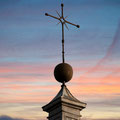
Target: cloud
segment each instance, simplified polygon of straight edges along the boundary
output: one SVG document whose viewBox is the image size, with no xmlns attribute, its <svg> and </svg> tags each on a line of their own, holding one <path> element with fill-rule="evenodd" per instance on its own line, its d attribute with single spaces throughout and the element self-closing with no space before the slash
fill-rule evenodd
<svg viewBox="0 0 120 120">
<path fill-rule="evenodd" d="M 99 61 L 97 65 L 103 64 L 107 61 L 114 59 L 114 58 L 119 57 L 118 54 L 119 56 L 120 42 L 120 22 L 119 22 L 117 30 L 113 39 L 113 42 L 112 43 L 109 47 L 105 56 Z"/>
<path fill-rule="evenodd" d="M 25 63 L 27 64 L 23 63 L 15 62 L 14 63 L 8 62 L 9 63 L 5 62 L 4 63 L 0 63 L 0 73 L 3 73 L 1 74 L 6 73 L 22 73 L 20 72 L 25 73 L 47 73 L 51 72 L 51 69 L 53 69 L 52 65 L 44 64 L 37 64 Z"/>
<path fill-rule="evenodd" d="M 51 85 L 51 88 L 50 85 L 43 86 L 41 85 L 24 85 L 20 84 L 22 85 L 15 84 L 17 85 L 13 84 L 15 85 L 5 85 L 0 87 L 1 90 L 4 90 L 4 92 L 0 92 L 0 98 L 1 96 L 0 103 L 26 103 L 27 100 L 27 103 L 37 102 L 35 103 L 41 102 L 41 103 L 45 102 L 50 101 L 53 97 L 58 91 L 58 87 L 55 85 Z M 47 88 L 50 87 L 49 89 Z M 48 93 L 50 92 L 51 94 Z"/>
<path fill-rule="evenodd" d="M 46 80 L 46 79 L 50 81 L 50 79 L 53 75 L 52 76 L 53 71 L 53 67 L 52 65 L 36 64 L 28 64 L 30 63 L 25 64 L 17 62 L 13 63 L 7 63 L 3 62 L 5 63 L 0 63 L 0 81 L 1 83 L 12 82 L 18 81 L 21 82 L 25 82 L 30 81 L 28 82 L 32 81 L 30 82 L 34 81 L 32 82 L 37 81 L 43 81 L 42 79 Z"/>
<path fill-rule="evenodd" d="M 114 107 L 114 108 L 110 110 L 108 109 L 107 110 L 107 111 L 111 111 L 115 112 L 115 109 L 118 113 L 120 109 L 119 107 L 120 105 L 119 100 L 120 102 L 120 97 L 116 95 L 117 96 L 113 95 L 113 97 L 109 97 L 110 99 L 104 97 L 104 95 L 100 96 L 105 98 L 101 98 L 103 99 L 101 101 L 100 99 L 96 101 L 92 101 L 88 102 L 88 105 L 93 106 L 101 106 L 108 107 L 106 108 Z M 119 94 L 118 93 L 118 95 L 119 95 Z"/>
<path fill-rule="evenodd" d="M 1 117 L 0 115 L 0 120 L 24 120 L 26 119 L 18 118 L 13 118 L 9 116 L 3 115 Z"/>
<path fill-rule="evenodd" d="M 119 69 L 120 69 L 120 65 L 119 67 L 118 62 L 120 58 L 120 53 L 119 55 L 120 47 L 120 22 L 119 20 L 118 27 L 114 36 L 113 41 L 109 47 L 106 53 L 103 57 L 104 58 L 101 58 L 95 66 L 89 69 L 88 70 L 85 74 L 82 75 L 82 77 L 83 77 L 94 74 L 95 75 L 96 73 L 105 72 L 104 70 L 106 69 L 107 71 L 115 74 L 117 69 L 117 74 Z"/>
</svg>

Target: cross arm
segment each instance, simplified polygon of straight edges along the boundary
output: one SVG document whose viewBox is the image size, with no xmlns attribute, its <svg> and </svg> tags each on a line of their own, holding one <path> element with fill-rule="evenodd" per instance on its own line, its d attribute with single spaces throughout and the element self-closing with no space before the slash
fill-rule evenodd
<svg viewBox="0 0 120 120">
<path fill-rule="evenodd" d="M 47 13 L 44 14 L 47 16 L 49 16 L 58 20 L 60 20 L 60 18 L 54 16 Z"/>
<path fill-rule="evenodd" d="M 72 25 L 77 26 L 75 27 L 80 28 L 80 26 L 70 22 L 64 19 L 65 22 Z"/>
</svg>

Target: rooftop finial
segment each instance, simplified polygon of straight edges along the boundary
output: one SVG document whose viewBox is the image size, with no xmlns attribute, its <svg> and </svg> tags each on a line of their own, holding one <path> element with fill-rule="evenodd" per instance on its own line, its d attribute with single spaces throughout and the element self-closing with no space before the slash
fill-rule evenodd
<svg viewBox="0 0 120 120">
<path fill-rule="evenodd" d="M 69 24 L 77 27 L 78 29 L 80 26 L 70 22 L 66 20 L 66 17 L 64 17 L 64 13 L 63 9 L 64 5 L 65 4 L 61 3 L 61 15 L 56 11 L 59 17 L 54 16 L 47 13 L 44 14 L 47 16 L 49 16 L 60 21 L 59 22 L 58 24 L 61 23 L 62 27 L 62 63 L 58 64 L 55 68 L 54 71 L 54 75 L 57 81 L 62 83 L 63 85 L 64 86 L 66 82 L 70 81 L 73 75 L 73 70 L 71 66 L 69 64 L 65 63 L 65 58 L 64 53 L 65 55 L 64 48 L 64 24 L 68 30 L 68 28 L 67 24 Z"/>
<path fill-rule="evenodd" d="M 78 28 L 80 28 L 80 26 L 70 22 L 66 20 L 66 17 L 64 17 L 64 13 L 63 9 L 64 5 L 65 4 L 61 3 L 61 15 L 56 11 L 59 17 L 56 17 L 47 13 L 44 14 L 47 16 L 49 16 L 60 21 L 59 22 L 58 24 L 61 23 L 62 27 L 62 62 L 65 63 L 65 59 L 64 54 L 65 53 L 64 50 L 64 24 L 68 30 L 68 27 L 66 23 L 70 24 L 77 27 Z"/>
</svg>

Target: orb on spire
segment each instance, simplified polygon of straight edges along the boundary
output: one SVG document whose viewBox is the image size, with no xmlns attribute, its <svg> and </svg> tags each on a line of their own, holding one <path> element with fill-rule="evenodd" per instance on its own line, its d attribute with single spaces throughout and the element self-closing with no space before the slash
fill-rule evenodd
<svg viewBox="0 0 120 120">
<path fill-rule="evenodd" d="M 69 82 L 71 79 L 73 75 L 73 70 L 71 66 L 69 64 L 65 63 L 61 63 L 57 65 L 54 70 L 54 76 L 57 81 L 63 83 Z"/>
<path fill-rule="evenodd" d="M 66 20 L 66 16 L 65 18 L 64 15 L 63 9 L 64 5 L 62 2 L 61 7 L 61 15 L 56 11 L 59 17 L 54 16 L 47 13 L 44 14 L 47 16 L 49 16 L 60 21 L 59 22 L 58 24 L 61 23 L 62 27 L 62 63 L 59 64 L 55 67 L 54 72 L 54 76 L 57 81 L 62 83 L 65 84 L 65 83 L 70 81 L 73 75 L 73 70 L 71 66 L 72 65 L 70 65 L 66 63 L 65 64 L 65 60 L 64 53 L 65 55 L 64 48 L 64 24 L 67 29 L 68 29 L 67 23 L 68 24 L 72 25 L 78 28 L 80 28 L 80 26 L 70 22 Z"/>
</svg>

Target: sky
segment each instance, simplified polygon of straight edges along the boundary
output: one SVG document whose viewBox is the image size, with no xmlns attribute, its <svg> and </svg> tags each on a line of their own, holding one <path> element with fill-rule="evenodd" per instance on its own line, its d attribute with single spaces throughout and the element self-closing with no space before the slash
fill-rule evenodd
<svg viewBox="0 0 120 120">
<path fill-rule="evenodd" d="M 68 24 L 69 30 L 65 29 L 65 61 L 73 67 L 74 73 L 72 80 L 68 83 L 66 83 L 67 87 L 76 98 L 83 102 L 87 103 L 87 107 L 81 112 L 82 116 L 82 120 L 120 120 L 120 46 L 120 0 L 0 0 L 0 120 L 45 120 L 48 115 L 47 113 L 43 111 L 41 107 L 47 104 L 54 98 L 61 88 L 61 84 L 56 81 L 53 74 L 54 69 L 56 65 L 62 62 L 61 53 L 61 24 L 57 25 L 58 21 L 49 17 L 44 16 L 46 12 L 55 16 L 57 16 L 56 10 L 60 13 L 61 8 L 60 3 L 64 2 L 64 15 L 67 16 L 66 20 L 67 20 L 80 25 L 79 29 Z"/>
</svg>

